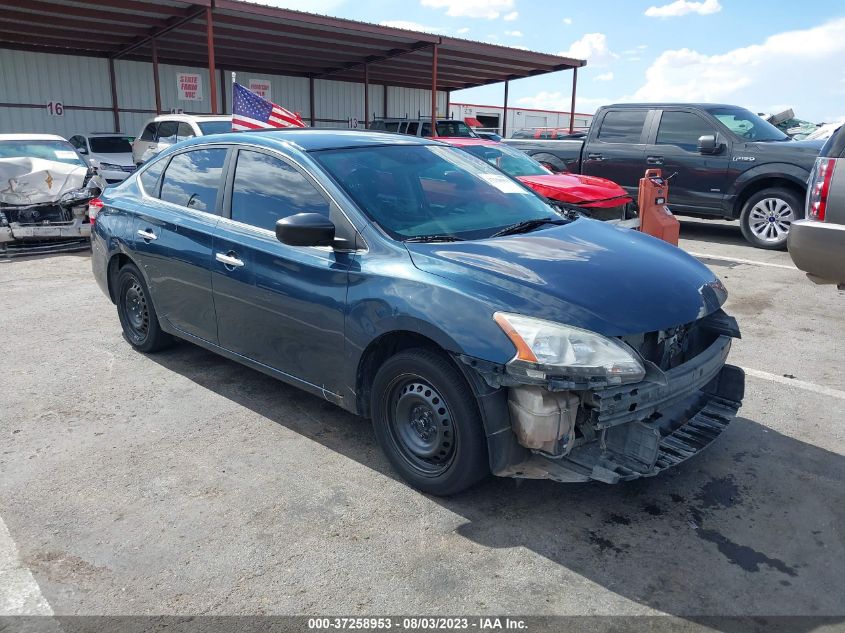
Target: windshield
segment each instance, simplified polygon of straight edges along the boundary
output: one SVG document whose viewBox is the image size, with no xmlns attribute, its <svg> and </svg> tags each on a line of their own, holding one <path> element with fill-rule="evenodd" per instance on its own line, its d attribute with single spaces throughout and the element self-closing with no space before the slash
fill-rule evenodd
<svg viewBox="0 0 845 633">
<path fill-rule="evenodd" d="M 477 138 L 477 136 L 467 124 L 461 121 L 440 121 L 436 123 L 437 136 L 450 137 L 454 137 Z"/>
<path fill-rule="evenodd" d="M 206 121 L 197 123 L 203 135 L 221 134 L 224 133 L 232 132 L 232 124 L 230 120 L 221 120 L 219 121 Z"/>
<path fill-rule="evenodd" d="M 69 142 L 56 140 L 29 140 L 25 141 L 7 140 L 0 142 L 0 158 L 18 158 L 23 157 L 38 158 L 75 165 L 87 166 Z"/>
<path fill-rule="evenodd" d="M 552 174 L 539 163 L 522 152 L 503 145 L 473 145 L 469 146 L 460 146 L 461 149 L 482 159 L 513 177 L 540 175 L 547 175 Z"/>
<path fill-rule="evenodd" d="M 486 163 L 455 148 L 431 145 L 383 146 L 313 152 L 313 156 L 370 218 L 394 239 L 422 238 L 426 236 L 445 236 L 457 239 L 478 239 L 490 237 L 506 227 L 530 220 L 562 221 L 562 217 L 531 191 Z"/>
<path fill-rule="evenodd" d="M 732 132 L 743 139 L 755 141 L 780 141 L 789 140 L 789 137 L 774 126 L 746 109 L 740 108 L 711 108 L 709 112 Z"/>
<path fill-rule="evenodd" d="M 111 136 L 109 137 L 89 137 L 89 144 L 92 152 L 97 153 L 110 154 L 131 153 L 132 149 L 131 142 L 135 139 L 132 137 Z"/>
</svg>

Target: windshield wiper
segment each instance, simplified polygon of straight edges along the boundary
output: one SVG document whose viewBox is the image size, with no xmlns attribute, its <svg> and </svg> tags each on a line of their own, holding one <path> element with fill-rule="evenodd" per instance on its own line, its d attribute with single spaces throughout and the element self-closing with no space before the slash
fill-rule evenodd
<svg viewBox="0 0 845 633">
<path fill-rule="evenodd" d="M 464 239 L 453 235 L 448 235 L 433 234 L 429 235 L 422 235 L 410 237 L 403 240 L 403 242 L 427 243 L 430 242 L 450 242 L 465 241 Z"/>
<path fill-rule="evenodd" d="M 490 236 L 491 237 L 496 237 L 528 232 L 546 224 L 560 225 L 569 223 L 568 220 L 553 218 L 545 218 L 543 219 L 536 219 L 523 221 L 506 227 Z"/>
</svg>

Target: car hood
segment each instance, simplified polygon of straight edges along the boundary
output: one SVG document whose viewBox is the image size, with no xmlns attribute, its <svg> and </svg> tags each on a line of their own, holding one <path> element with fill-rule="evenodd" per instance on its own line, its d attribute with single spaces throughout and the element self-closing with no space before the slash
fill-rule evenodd
<svg viewBox="0 0 845 633">
<path fill-rule="evenodd" d="M 762 161 L 769 162 L 782 162 L 795 164 L 803 167 L 810 171 L 821 148 L 824 144 L 823 140 L 818 139 L 814 140 L 758 142 L 748 144 L 748 149 L 757 153 L 756 160 L 758 164 Z M 734 154 L 738 153 L 735 148 Z"/>
<path fill-rule="evenodd" d="M 91 153 L 90 158 L 102 163 L 108 163 L 123 166 L 134 166 L 134 163 L 131 151 L 130 153 Z"/>
<path fill-rule="evenodd" d="M 540 194 L 548 198 L 587 207 L 600 208 L 608 208 L 618 206 L 632 200 L 625 190 L 620 186 L 612 181 L 601 178 L 567 173 L 521 176 L 518 179 Z"/>
<path fill-rule="evenodd" d="M 720 280 L 707 267 L 680 249 L 639 232 L 615 227 L 598 221 L 582 218 L 568 224 L 526 234 L 477 241 L 438 243 L 406 243 L 414 265 L 421 270 L 450 280 L 458 289 L 487 302 L 492 308 L 565 323 L 611 336 L 619 336 L 660 330 L 694 321 L 718 309 L 728 296 Z"/>
</svg>

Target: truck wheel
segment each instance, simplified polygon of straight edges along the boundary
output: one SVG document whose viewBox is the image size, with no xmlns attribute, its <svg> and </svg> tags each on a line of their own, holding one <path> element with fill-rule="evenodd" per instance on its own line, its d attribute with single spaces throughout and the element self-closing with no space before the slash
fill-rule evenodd
<svg viewBox="0 0 845 633">
<path fill-rule="evenodd" d="M 742 233 L 746 240 L 756 247 L 766 249 L 786 249 L 787 237 L 791 223 L 804 217 L 804 203 L 793 191 L 783 188 L 772 188 L 763 190 L 751 196 L 746 202 L 743 208 L 740 220 Z"/>
<path fill-rule="evenodd" d="M 147 353 L 151 353 L 164 349 L 172 344 L 173 339 L 161 329 L 148 289 L 140 272 L 134 264 L 127 264 L 119 270 L 117 282 L 117 308 L 124 335 L 127 340 L 136 350 Z"/>
<path fill-rule="evenodd" d="M 489 474 L 485 435 L 475 399 L 467 383 L 457 370 L 440 354 L 424 349 L 412 349 L 397 354 L 389 359 L 379 368 L 372 385 L 372 418 L 376 438 L 391 464 L 410 485 L 424 492 L 436 495 L 449 495 L 458 493 L 477 483 Z"/>
</svg>

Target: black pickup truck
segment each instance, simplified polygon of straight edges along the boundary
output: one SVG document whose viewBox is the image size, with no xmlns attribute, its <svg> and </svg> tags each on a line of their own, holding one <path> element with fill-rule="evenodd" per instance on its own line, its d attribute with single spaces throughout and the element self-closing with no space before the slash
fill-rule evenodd
<svg viewBox="0 0 845 633">
<path fill-rule="evenodd" d="M 665 176 L 671 176 L 670 205 L 674 213 L 709 218 L 740 219 L 743 235 L 754 246 L 771 249 L 785 247 L 791 221 L 804 217 L 804 201 L 808 178 L 823 141 L 795 141 L 750 111 L 735 105 L 703 104 L 624 104 L 604 106 L 598 110 L 585 137 L 557 140 L 507 139 L 507 143 L 525 152 L 554 171 L 565 171 L 606 178 L 618 183 L 636 197 L 639 180 L 647 168 L 660 167 Z"/>
</svg>

